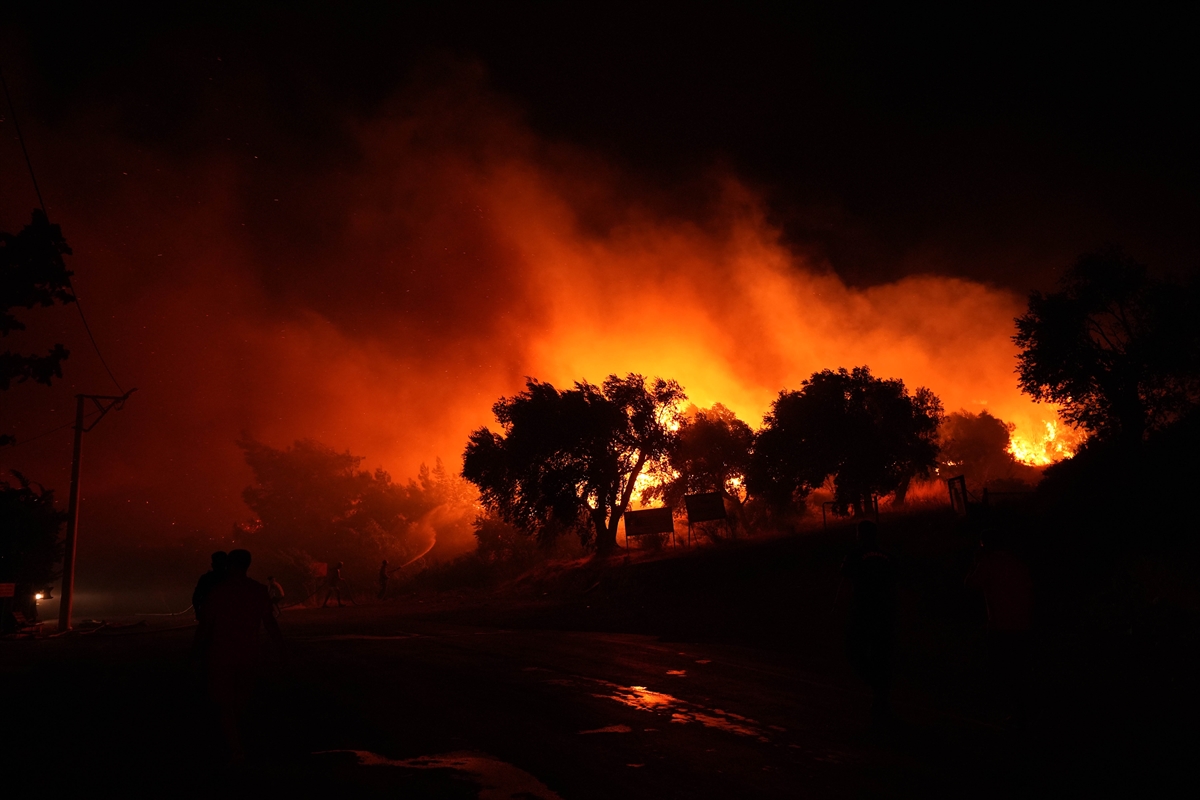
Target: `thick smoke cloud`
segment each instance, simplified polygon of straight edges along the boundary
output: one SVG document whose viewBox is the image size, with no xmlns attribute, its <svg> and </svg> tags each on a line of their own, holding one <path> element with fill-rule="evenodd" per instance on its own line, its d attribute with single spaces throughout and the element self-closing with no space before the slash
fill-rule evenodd
<svg viewBox="0 0 1200 800">
<path fill-rule="evenodd" d="M 699 406 L 722 402 L 755 426 L 780 388 L 796 388 L 815 369 L 866 364 L 877 374 L 933 388 L 949 410 L 986 408 L 1036 438 L 1053 412 L 1023 399 L 1015 387 L 1011 320 L 1023 307 L 1022 297 L 979 283 L 922 273 L 865 289 L 848 287 L 829 265 L 807 261 L 782 244 L 754 190 L 715 166 L 685 198 L 675 197 L 582 150 L 534 136 L 507 101 L 490 94 L 479 71 L 468 67 L 408 89 L 381 115 L 345 122 L 350 147 L 334 156 L 315 154 L 309 169 L 297 169 L 266 142 L 249 142 L 235 154 L 175 157 L 161 149 L 145 150 L 105 129 L 103 114 L 78 121 L 73 132 L 31 129 L 49 209 L 77 252 L 70 262 L 98 340 L 119 379 L 139 389 L 126 410 L 101 423 L 85 443 L 85 519 L 92 537 L 129 542 L 161 541 L 202 531 L 220 534 L 248 514 L 239 493 L 251 478 L 234 443 L 242 430 L 277 447 L 306 436 L 352 451 L 403 480 L 439 455 L 456 467 L 469 429 L 491 422 L 490 406 L 499 396 L 519 391 L 527 374 L 558 384 L 632 371 L 678 379 Z M 113 391 L 70 309 L 29 311 L 30 332 L 18 345 L 63 341 L 72 349 L 66 380 L 52 388 L 22 385 L 3 396 L 5 429 L 24 440 L 71 419 L 74 393 Z M 66 493 L 70 455 L 69 429 L 0 452 L 0 463 Z M 9 194 L 0 209 L 6 229 L 22 225 L 33 201 Z M 8 140 L 0 169 L 9 187 L 27 180 Z"/>
</svg>

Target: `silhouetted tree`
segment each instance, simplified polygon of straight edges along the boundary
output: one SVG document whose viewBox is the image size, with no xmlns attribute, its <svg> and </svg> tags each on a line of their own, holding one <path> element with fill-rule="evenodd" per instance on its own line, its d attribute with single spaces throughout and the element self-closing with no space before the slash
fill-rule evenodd
<svg viewBox="0 0 1200 800">
<path fill-rule="evenodd" d="M 1013 340 L 1022 348 L 1018 370 L 1020 387 L 1038 401 L 1059 403 L 1063 419 L 1102 440 L 1141 441 L 1147 432 L 1168 425 L 1194 407 L 1200 396 L 1200 311 L 1195 285 L 1180 286 L 1150 278 L 1145 267 L 1115 249 L 1082 256 L 1063 278 L 1059 292 L 1048 294 L 1032 292 L 1027 313 L 1016 319 L 1017 333 Z"/>
<path fill-rule="evenodd" d="M 506 522 L 500 518 L 488 515 L 479 515 L 475 521 L 474 525 L 478 556 L 490 564 L 506 564 L 521 566 L 531 563 L 536 557 L 538 548 L 535 539 Z"/>
<path fill-rule="evenodd" d="M 255 484 L 243 490 L 243 499 L 260 521 L 267 538 L 285 541 L 291 546 L 303 548 L 323 557 L 338 537 L 346 537 L 354 522 L 357 509 L 364 495 L 373 490 L 380 492 L 380 487 L 371 486 L 377 479 L 371 473 L 357 469 L 363 459 L 347 452 L 339 452 L 311 439 L 300 440 L 282 451 L 247 437 L 238 442 L 255 477 Z M 380 479 L 389 483 L 385 473 Z"/>
<path fill-rule="evenodd" d="M 865 366 L 852 369 L 826 370 L 812 374 L 799 391 L 781 391 L 756 437 L 749 479 L 749 492 L 780 504 L 802 500 L 809 492 L 832 477 L 837 505 L 843 513 L 851 507 L 860 515 L 874 496 L 892 494 L 902 503 L 911 478 L 925 474 L 936 465 L 937 448 L 936 433 L 943 414 L 940 401 L 929 389 L 919 387 L 911 397 L 901 380 L 875 378 Z"/>
<path fill-rule="evenodd" d="M 525 391 L 511 398 L 502 398 L 492 407 L 503 433 L 481 428 L 471 433 L 464 457 L 463 476 L 479 487 L 484 503 L 508 522 L 545 539 L 566 530 L 575 530 L 583 541 L 593 540 L 598 553 L 607 553 L 615 548 L 618 524 L 629 503 L 638 477 L 649 463 L 665 458 L 678 417 L 678 406 L 686 397 L 677 382 L 655 378 L 649 385 L 641 375 L 631 374 L 622 379 L 613 374 L 599 387 L 583 382 L 561 392 L 552 386 L 529 378 Z"/>
<path fill-rule="evenodd" d="M 72 273 L 66 269 L 63 256 L 71 253 L 58 225 L 51 225 L 42 210 L 33 210 L 31 223 L 15 235 L 0 231 L 0 334 L 6 337 L 10 332 L 24 330 L 25 326 L 13 313 L 14 309 L 74 302 L 69 280 Z M 30 380 L 49 385 L 53 378 L 62 378 L 61 364 L 70 354 L 61 344 L 57 344 L 45 355 L 27 355 L 6 351 L 0 354 L 0 390 L 6 390 L 13 384 Z M 0 446 L 13 443 L 13 437 L 0 434 Z"/>
<path fill-rule="evenodd" d="M 42 587 L 50 584 L 60 576 L 56 567 L 62 556 L 62 544 L 59 535 L 67 514 L 55 507 L 53 491 L 32 483 L 19 473 L 14 472 L 18 485 L 0 481 L 0 583 L 16 583 L 18 589 L 11 601 L 0 601 L 0 632 L 4 631 L 11 620 L 10 609 L 20 610 L 28 614 L 37 612 L 32 605 L 32 593 Z"/>
<path fill-rule="evenodd" d="M 374 576 L 383 557 L 396 566 L 437 542 L 438 535 L 458 533 L 463 545 L 471 541 L 470 523 L 477 511 L 469 484 L 446 470 L 439 459 L 432 470 L 423 464 L 416 480 L 397 485 L 382 468 L 371 472 L 359 469 L 362 458 L 306 438 L 286 449 L 276 449 L 246 436 L 238 442 L 255 477 L 255 484 L 245 489 L 242 496 L 257 518 L 236 526 L 235 537 L 248 544 L 268 548 L 279 562 L 294 569 L 293 581 L 304 581 L 308 576 L 308 566 L 317 561 L 345 561 L 348 575 Z"/>
<path fill-rule="evenodd" d="M 968 483 L 977 488 L 1035 482 L 1039 470 L 1017 461 L 1009 450 L 1010 438 L 1014 425 L 998 418 L 984 410 L 977 414 L 965 411 L 957 411 L 946 415 L 938 430 L 939 455 L 938 460 L 943 476 L 965 475 Z"/>
<path fill-rule="evenodd" d="M 686 494 L 704 492 L 718 492 L 738 503 L 744 498 L 744 484 L 754 438 L 753 430 L 728 409 L 719 403 L 707 410 L 693 408 L 682 418 L 679 428 L 669 446 L 666 459 L 657 473 L 658 482 L 646 489 L 642 495 L 642 500 L 661 499 L 667 506 L 680 507 Z"/>
</svg>

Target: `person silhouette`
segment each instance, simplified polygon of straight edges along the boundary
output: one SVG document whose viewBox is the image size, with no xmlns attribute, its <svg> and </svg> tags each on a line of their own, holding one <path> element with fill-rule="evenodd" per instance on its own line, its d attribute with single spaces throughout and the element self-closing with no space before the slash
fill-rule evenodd
<svg viewBox="0 0 1200 800">
<path fill-rule="evenodd" d="M 847 646 L 852 665 L 871 688 L 873 696 L 872 713 L 880 721 L 890 716 L 890 696 L 894 631 L 898 601 L 895 557 L 878 546 L 878 527 L 873 521 L 865 520 L 858 523 L 856 548 L 843 563 L 843 572 L 853 589 L 847 634 Z"/>
<path fill-rule="evenodd" d="M 192 597 L 192 606 L 195 617 L 198 622 L 202 621 L 206 602 L 213 589 L 224 581 L 227 575 L 228 557 L 226 551 L 216 551 L 211 556 L 211 569 L 199 578 L 195 587 Z"/>
<path fill-rule="evenodd" d="M 338 562 L 335 566 L 329 569 L 325 580 L 326 593 L 322 608 L 327 607 L 329 600 L 336 595 L 338 608 L 342 607 L 340 588 L 342 580 L 341 573 L 343 562 Z"/>
<path fill-rule="evenodd" d="M 226 579 L 210 593 L 198 634 L 204 656 L 205 676 L 208 695 L 216 707 L 230 763 L 236 764 L 245 760 L 239 728 L 239 718 L 252 694 L 258 666 L 260 630 L 265 629 L 278 653 L 282 654 L 282 635 L 274 615 L 267 587 L 247 576 L 252 554 L 239 548 L 228 555 L 228 573 Z"/>
<path fill-rule="evenodd" d="M 965 585 L 982 593 L 987 613 L 987 653 L 988 671 L 999 700 L 1005 721 L 1020 727 L 1024 724 L 1024 698 L 1028 681 L 1034 602 L 1033 580 L 1028 566 L 1013 550 L 1010 538 L 1004 530 L 988 528 L 981 537 L 979 558 L 965 580 Z"/>
<path fill-rule="evenodd" d="M 386 593 L 389 576 L 388 573 L 388 560 L 383 559 L 381 565 L 378 578 L 379 586 L 378 599 L 382 600 L 386 598 Z"/>
<path fill-rule="evenodd" d="M 274 614 L 277 618 L 281 610 L 280 606 L 285 594 L 283 587 L 273 576 L 268 576 L 267 587 L 269 596 L 273 606 Z"/>
</svg>

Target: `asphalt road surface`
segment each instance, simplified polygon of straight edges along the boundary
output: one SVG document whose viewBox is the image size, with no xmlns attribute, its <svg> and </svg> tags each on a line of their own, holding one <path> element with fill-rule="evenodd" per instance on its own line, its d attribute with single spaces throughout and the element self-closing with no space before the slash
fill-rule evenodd
<svg viewBox="0 0 1200 800">
<path fill-rule="evenodd" d="M 268 661 L 257 695 L 246 717 L 248 761 L 240 770 L 222 767 L 222 746 L 187 659 L 192 629 L 163 630 L 171 621 L 44 640 L 0 643 L 11 720 L 21 720 L 5 752 L 6 774 L 45 790 L 66 785 L 87 789 L 126 787 L 165 796 L 267 792 L 273 797 L 607 798 L 1006 795 L 1022 791 L 1041 769 L 1018 734 L 901 699 L 894 726 L 872 726 L 867 693 L 849 676 L 822 674 L 782 654 L 724 644 L 675 642 L 644 635 L 509 628 L 451 622 L 382 607 L 286 611 L 281 622 L 289 645 L 282 661 Z"/>
</svg>

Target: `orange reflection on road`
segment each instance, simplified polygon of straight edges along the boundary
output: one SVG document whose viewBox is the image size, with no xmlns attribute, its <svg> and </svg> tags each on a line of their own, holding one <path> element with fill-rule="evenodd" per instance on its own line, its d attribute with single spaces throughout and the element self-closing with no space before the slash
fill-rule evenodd
<svg viewBox="0 0 1200 800">
<path fill-rule="evenodd" d="M 670 713 L 670 722 L 680 724 L 698 723 L 706 727 L 755 738 L 763 742 L 769 741 L 756 720 L 719 709 L 711 709 L 682 700 L 669 694 L 651 690 L 643 686 L 624 687 L 604 681 L 596 682 L 610 689 L 611 694 L 596 694 L 597 697 L 614 700 L 633 708 L 646 711 Z"/>
<path fill-rule="evenodd" d="M 670 695 L 649 690 L 642 686 L 633 686 L 626 688 L 619 686 L 612 698 L 632 707 L 647 710 L 666 709 L 681 702 Z"/>
</svg>

